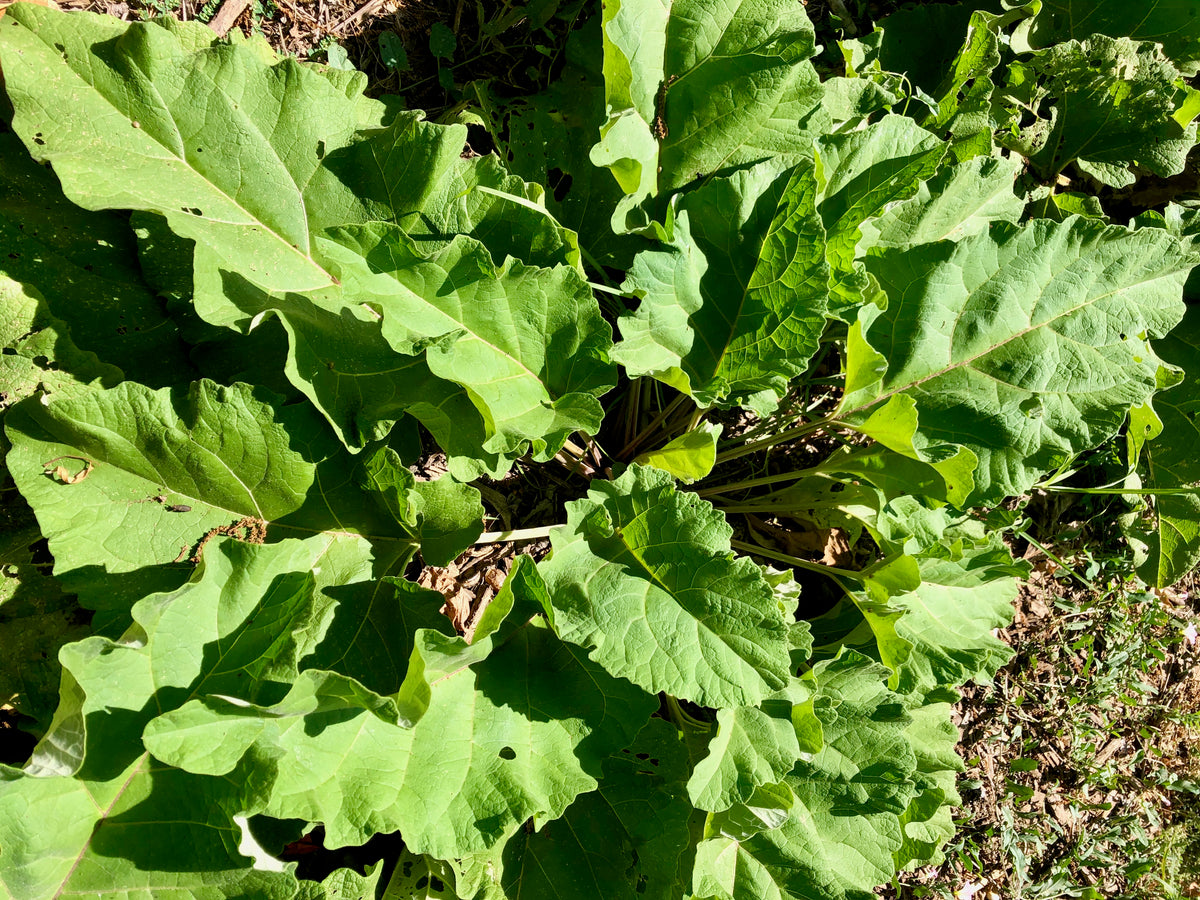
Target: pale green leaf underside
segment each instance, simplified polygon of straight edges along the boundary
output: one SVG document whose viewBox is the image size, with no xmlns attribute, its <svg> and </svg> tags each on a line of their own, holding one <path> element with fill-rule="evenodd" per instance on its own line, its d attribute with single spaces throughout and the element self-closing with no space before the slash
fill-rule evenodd
<svg viewBox="0 0 1200 900">
<path fill-rule="evenodd" d="M 691 483 L 707 476 L 712 470 L 715 464 L 717 442 L 722 429 L 721 425 L 704 423 L 699 427 L 671 440 L 661 448 L 640 454 L 634 461 L 638 464 L 652 466 L 667 472 L 684 483 Z"/>
</svg>

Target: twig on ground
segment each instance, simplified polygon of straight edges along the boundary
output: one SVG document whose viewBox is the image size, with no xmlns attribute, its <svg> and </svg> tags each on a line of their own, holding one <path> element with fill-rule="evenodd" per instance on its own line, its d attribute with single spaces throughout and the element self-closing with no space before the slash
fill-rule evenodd
<svg viewBox="0 0 1200 900">
<path fill-rule="evenodd" d="M 219 36 L 224 37 L 234 25 L 236 21 L 250 5 L 250 0 L 224 0 L 208 25 Z"/>
<path fill-rule="evenodd" d="M 329 29 L 329 33 L 339 33 L 346 27 L 366 15 L 372 12 L 382 4 L 384 0 L 369 0 L 364 5 Z"/>
</svg>

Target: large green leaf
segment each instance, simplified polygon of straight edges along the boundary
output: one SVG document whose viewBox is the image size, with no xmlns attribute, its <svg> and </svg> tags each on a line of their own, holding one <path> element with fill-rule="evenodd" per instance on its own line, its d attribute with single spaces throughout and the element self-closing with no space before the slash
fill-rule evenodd
<svg viewBox="0 0 1200 900">
<path fill-rule="evenodd" d="M 1069 40 L 1081 40 L 1098 33 L 1115 38 L 1123 37 L 1161 43 L 1168 57 L 1190 76 L 1200 70 L 1200 11 L 1191 0 L 1147 0 L 1133 5 L 1122 0 L 1041 0 L 1036 4 L 1026 4 L 1034 14 L 1019 26 L 1013 36 L 1014 46 L 1021 49 L 1025 47 L 1044 48 Z"/>
<path fill-rule="evenodd" d="M 845 134 L 821 136 L 816 147 L 818 192 L 817 207 L 828 234 L 826 251 L 831 270 L 834 291 L 841 297 L 832 304 L 837 308 L 858 305 L 870 292 L 869 282 L 856 261 L 862 236 L 861 225 L 896 203 L 913 196 L 922 181 L 933 175 L 946 154 L 945 144 L 905 116 L 889 115 L 864 129 Z"/>
<path fill-rule="evenodd" d="M 773 591 L 758 567 L 746 558 L 735 559 L 729 550 L 732 531 L 721 514 L 694 495 L 676 491 L 671 476 L 660 470 L 634 465 L 614 482 L 594 481 L 587 498 L 568 504 L 568 524 L 550 532 L 554 555 L 539 566 L 549 587 L 555 629 L 564 639 L 592 648 L 590 656 L 616 676 L 629 679 L 650 691 L 667 693 L 711 707 L 753 705 L 784 685 L 789 670 L 787 625 Z"/>
<path fill-rule="evenodd" d="M 70 198 L 89 208 L 130 208 L 159 213 L 179 236 L 196 241 L 196 306 L 203 319 L 247 330 L 262 310 L 280 308 L 261 297 L 320 291 L 316 305 L 292 302 L 280 311 L 292 343 L 287 375 L 323 411 L 348 446 L 357 447 L 383 435 L 403 410 L 424 414 L 433 433 L 443 436 L 446 416 L 477 428 L 482 440 L 445 438 L 451 453 L 491 437 L 459 390 L 430 375 L 421 362 L 396 357 L 314 254 L 314 242 L 327 227 L 378 220 L 394 222 L 430 253 L 442 249 L 455 234 L 468 232 L 486 240 L 497 262 L 514 253 L 534 264 L 578 263 L 572 237 L 536 206 L 542 191 L 506 174 L 493 157 L 462 159 L 466 128 L 423 123 L 417 114 L 390 115 L 384 103 L 362 98 L 365 77 L 334 78 L 290 59 L 278 60 L 261 42 L 218 44 L 200 25 L 168 21 L 125 25 L 89 16 L 69 16 L 40 8 L 13 11 L 0 30 L 0 51 L 15 109 L 14 126 L 38 159 L 51 161 Z M 345 371 L 320 370 L 334 359 L 341 360 Z M 483 460 L 483 469 L 499 472 L 494 460 Z M 370 351 L 344 352 L 358 342 Z"/>
<path fill-rule="evenodd" d="M 54 319 L 57 341 L 38 350 L 48 361 L 38 368 L 58 367 L 48 378 L 56 380 L 80 367 L 80 352 L 98 354 L 97 364 L 126 371 L 129 377 L 155 387 L 189 380 L 193 373 L 175 326 L 164 316 L 161 306 L 138 270 L 133 234 L 122 215 L 84 211 L 67 200 L 52 173 L 34 161 L 0 119 L 0 239 L 6 251 L 0 255 L 0 279 L 17 281 L 26 293 L 39 295 L 46 304 L 38 319 Z M 16 324 L 8 316 L 24 315 L 10 298 L 3 301 L 5 333 Z M 4 373 L 3 390 L 10 395 L 18 381 L 9 370 Z M 6 347 L 19 335 L 6 333 L 0 339 Z M 4 359 L 6 370 L 13 363 Z"/>
<path fill-rule="evenodd" d="M 247 766 L 262 797 L 261 811 L 280 818 L 300 817 L 324 822 L 330 846 L 361 843 L 377 831 L 401 831 L 410 850 L 449 859 L 489 850 L 512 835 L 531 816 L 559 817 L 579 793 L 595 789 L 603 759 L 633 738 L 655 706 L 652 698 L 628 682 L 608 676 L 576 649 L 559 641 L 528 604 L 509 613 L 517 617 L 486 659 L 447 672 L 433 683 L 428 710 L 410 729 L 399 726 L 393 701 L 378 698 L 373 712 L 362 700 L 364 689 L 342 676 L 308 669 L 284 698 L 271 705 L 240 704 L 213 695 L 194 700 L 153 720 L 145 738 L 154 755 L 186 770 L 235 778 Z M 288 758 L 287 766 L 273 766 L 271 761 Z"/>
<path fill-rule="evenodd" d="M 221 270 L 206 248 L 197 246 L 197 307 L 207 319 L 233 324 L 245 318 L 246 328 L 267 315 L 278 316 L 291 346 L 285 368 L 289 381 L 319 409 L 344 444 L 356 448 L 387 435 L 396 420 L 406 413 L 423 423 L 450 457 L 450 469 L 460 480 L 470 480 L 485 472 L 497 476 L 507 470 L 512 461 L 482 449 L 490 434 L 486 423 L 465 389 L 433 375 L 422 356 L 402 356 L 384 337 L 378 315 L 358 304 L 345 304 L 340 288 L 306 294 L 273 294 L 260 290 L 241 276 Z"/>
<path fill-rule="evenodd" d="M 769 898 L 808 897 L 865 900 L 875 896 L 873 887 L 888 880 L 894 872 L 893 854 L 903 845 L 899 818 L 916 792 L 917 758 L 905 732 L 911 720 L 897 696 L 885 690 L 878 679 L 881 670 L 860 656 L 849 652 L 836 660 L 817 664 L 810 677 L 817 691 L 816 712 L 822 723 L 825 746 L 808 760 L 800 761 L 784 781 L 795 799 L 785 821 L 741 840 L 729 835 L 710 836 L 698 846 L 693 886 L 695 896 L 739 900 Z"/>
<path fill-rule="evenodd" d="M 200 25 L 163 19 L 130 25 L 94 16 L 66 15 L 40 7 L 13 9 L 1 29 L 6 85 L 15 110 L 13 125 L 37 159 L 51 161 L 69 197 L 88 208 L 142 209 L 162 214 L 176 233 L 211 247 L 228 266 L 266 289 L 304 291 L 331 286 L 330 274 L 311 257 L 311 240 L 325 227 L 357 221 L 394 220 L 416 234 L 440 239 L 476 227 L 506 238 L 512 247 L 564 242 L 553 221 L 497 197 L 471 191 L 476 181 L 513 194 L 494 162 L 458 161 L 466 129 L 427 125 L 410 113 L 390 119 L 385 104 L 361 96 L 367 80 L 357 74 L 342 84 L 289 58 L 279 59 L 261 42 L 221 43 Z M 532 239 L 509 220 L 514 216 L 546 232 L 544 239 Z M 463 176 L 467 170 L 491 169 L 483 178 Z"/>
<path fill-rule="evenodd" d="M 416 855 L 405 849 L 401 849 L 389 881 L 379 900 L 458 900 L 453 873 L 448 864 L 425 855 Z"/>
<path fill-rule="evenodd" d="M 861 250 L 876 247 L 909 248 L 942 240 L 958 241 L 986 230 L 996 221 L 1005 221 L 1015 224 L 1020 220 L 1024 205 L 1013 189 L 1022 165 L 1019 159 L 979 156 L 941 169 L 930 179 L 920 184 L 912 198 L 888 207 L 882 215 L 861 225 Z"/>
<path fill-rule="evenodd" d="M 709 743 L 707 756 L 696 765 L 688 784 L 688 792 L 694 807 L 718 812 L 748 801 L 757 786 L 780 780 L 791 771 L 802 750 L 792 716 L 795 698 L 780 697 L 766 700 L 758 707 L 721 708 L 717 713 L 717 733 Z"/>
<path fill-rule="evenodd" d="M 1196 367 L 1200 348 L 1200 306 L 1190 305 L 1182 323 L 1163 339 L 1155 342 L 1155 349 L 1167 363 L 1182 367 L 1184 380 L 1169 390 L 1154 396 L 1153 407 L 1161 422 L 1162 432 L 1144 446 L 1146 476 L 1143 487 L 1164 491 L 1154 498 L 1155 531 L 1148 548 L 1148 558 L 1139 568 L 1139 573 L 1148 583 L 1160 587 L 1172 585 L 1187 575 L 1200 561 L 1200 468 L 1196 450 L 1200 434 L 1196 416 L 1200 411 L 1200 370 Z"/>
<path fill-rule="evenodd" d="M 382 334 L 398 353 L 421 353 L 432 374 L 464 389 L 490 428 L 484 451 L 517 456 L 531 443 L 537 459 L 553 457 L 573 430 L 598 431 L 603 412 L 597 398 L 615 385 L 615 368 L 606 359 L 612 336 L 585 281 L 572 267 L 536 268 L 511 259 L 496 268 L 484 246 L 468 238 L 458 238 L 440 253 L 424 259 L 397 228 L 381 224 L 330 230 L 328 239 L 319 239 L 320 251 L 348 294 L 382 316 Z"/>
<path fill-rule="evenodd" d="M 818 344 L 824 325 L 829 272 L 824 256 L 824 229 L 814 209 L 815 182 L 811 164 L 802 164 L 784 175 L 774 161 L 709 183 L 682 198 L 677 208 L 674 240 L 669 244 L 637 254 L 624 288 L 643 298 L 636 313 L 619 320 L 623 340 L 613 355 L 633 375 L 650 374 L 693 396 L 700 405 L 743 403 L 767 411 L 786 392 L 788 379 L 804 371 Z"/>
<path fill-rule="evenodd" d="M 632 744 L 603 761 L 603 776 L 596 790 L 579 796 L 561 818 L 553 821 L 535 820 L 534 826 L 519 832 L 491 855 L 457 861 L 459 893 L 487 891 L 484 895 L 535 900 L 678 900 L 681 888 L 676 882 L 676 865 L 689 840 L 687 821 L 691 811 L 685 797 L 686 754 L 678 732 L 662 719 L 651 719 Z"/>
<path fill-rule="evenodd" d="M 1043 474 L 1116 433 L 1130 407 L 1142 403 L 1155 389 L 1159 361 L 1147 339 L 1166 334 L 1182 315 L 1181 287 L 1193 260 L 1174 238 L 1158 230 L 1131 231 L 1074 219 L 1061 224 L 1039 220 L 1022 229 L 998 222 L 989 231 L 962 240 L 870 254 L 866 265 L 888 296 L 887 310 L 868 305 L 852 330 L 847 353 L 847 391 L 838 418 L 874 437 L 898 433 L 894 419 L 915 413 L 919 438 L 968 448 L 979 460 L 971 502 L 984 502 L 1024 492 Z"/>
<path fill-rule="evenodd" d="M 316 538 L 258 547 L 231 541 L 213 542 L 193 580 L 177 592 L 150 596 L 132 608 L 134 623 L 119 642 L 97 637 L 64 647 L 61 656 L 65 670 L 63 698 L 54 724 L 24 772 L 6 769 L 0 779 L 0 881 L 13 897 L 32 900 L 69 893 L 92 893 L 111 897 L 142 896 L 229 898 L 247 896 L 290 898 L 296 886 L 290 875 L 255 871 L 238 851 L 241 835 L 233 818 L 259 804 L 255 783 L 195 776 L 164 767 L 150 758 L 141 741 L 142 727 L 161 710 L 174 708 L 193 697 L 214 693 L 244 701 L 282 696 L 299 660 L 319 637 L 332 610 L 314 591 L 313 569 L 328 551 L 328 540 Z"/>
<path fill-rule="evenodd" d="M 363 875 L 352 869 L 338 869 L 319 882 L 305 880 L 300 882 L 296 900 L 374 900 L 378 883 L 383 871 L 382 865 L 377 864 L 367 868 L 367 874 Z"/>
<path fill-rule="evenodd" d="M 1130 167 L 1135 165 L 1163 177 L 1182 173 L 1188 153 L 1198 137 L 1195 124 L 1179 123 L 1173 115 L 1184 96 L 1181 74 L 1154 45 L 1096 35 L 1085 40 L 1064 42 L 1009 66 L 1007 85 L 996 100 L 1007 111 L 997 135 L 1002 144 L 1026 156 L 1041 175 L 1050 181 L 1072 162 L 1101 182 L 1120 187 L 1135 181 Z"/>
<path fill-rule="evenodd" d="M 81 779 L 54 777 L 34 778 L 0 764 L 0 844 L 6 851 L 0 862 L 0 894 L 8 900 L 36 900 L 74 894 L 126 900 L 151 896 L 165 900 L 236 900 L 250 896 L 262 900 L 290 900 L 298 887 L 291 873 L 254 870 L 249 857 L 238 852 L 243 833 L 233 818 L 254 799 L 224 779 L 192 776 L 160 765 L 122 740 L 128 736 L 115 729 L 95 734 L 94 745 L 106 758 Z"/>
<path fill-rule="evenodd" d="M 608 117 L 600 131 L 601 139 L 591 153 L 593 163 L 609 168 L 626 195 L 612 221 L 617 232 L 646 226 L 645 214 L 634 210 L 647 197 L 673 192 L 698 179 L 773 157 L 788 165 L 811 155 L 811 118 L 819 115 L 820 84 L 808 59 L 814 52 L 814 30 L 802 7 L 784 0 L 748 0 L 716 6 L 703 0 L 622 0 L 604 5 L 603 16 L 605 99 Z"/>
<path fill-rule="evenodd" d="M 944 545 L 965 545 L 957 554 L 924 556 L 915 562 L 920 584 L 891 585 L 874 578 L 867 583 L 867 594 L 859 602 L 875 635 L 877 654 L 894 671 L 889 686 L 903 693 L 927 692 L 939 687 L 957 687 L 971 680 L 984 685 L 1012 656 L 1012 650 L 993 633 L 1010 623 L 1019 579 L 1028 570 L 1016 564 L 998 538 L 989 541 L 960 532 L 943 536 Z M 897 619 L 891 611 L 903 612 Z"/>
<path fill-rule="evenodd" d="M 418 629 L 437 630 L 447 637 L 453 633 L 449 620 L 439 612 L 445 601 L 443 594 L 394 576 L 371 580 L 371 559 L 362 546 L 351 545 L 323 560 L 317 587 L 336 602 L 334 616 L 323 641 L 304 661 L 304 669 L 329 670 L 351 678 L 380 695 L 396 696 L 411 673 L 411 657 L 416 646 Z"/>
<path fill-rule="evenodd" d="M 953 710 L 950 701 L 957 701 L 957 695 L 952 694 L 943 700 L 930 700 L 919 706 L 908 706 L 912 721 L 906 731 L 906 736 L 914 751 L 917 761 L 916 779 L 920 792 L 913 798 L 899 819 L 904 841 L 894 856 L 897 869 L 902 870 L 913 864 L 939 864 L 943 858 L 941 847 L 957 833 L 952 810 L 962 802 L 956 788 L 957 776 L 965 766 L 955 751 L 961 736 L 951 718 Z"/>
<path fill-rule="evenodd" d="M 248 518 L 267 528 L 269 539 L 325 532 L 336 534 L 359 533 L 381 542 L 379 557 L 397 559 L 410 554 L 414 540 L 398 522 L 366 499 L 354 484 L 354 464 L 311 409 L 301 405 L 283 406 L 277 397 L 243 384 L 227 387 L 201 381 L 186 389 L 150 390 L 134 382 L 43 405 L 32 399 L 7 412 L 7 434 L 13 446 L 7 457 L 13 478 L 34 509 L 55 558 L 55 573 L 90 606 L 121 607 L 153 590 L 171 589 L 186 579 L 207 535 Z M 70 473 L 93 467 L 83 480 L 65 484 L 43 463 L 65 455 Z"/>
</svg>

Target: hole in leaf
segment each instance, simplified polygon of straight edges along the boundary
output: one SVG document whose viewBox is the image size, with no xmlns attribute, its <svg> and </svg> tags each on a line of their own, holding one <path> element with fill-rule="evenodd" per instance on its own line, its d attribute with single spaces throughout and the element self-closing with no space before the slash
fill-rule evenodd
<svg viewBox="0 0 1200 900">
<path fill-rule="evenodd" d="M 40 146 L 46 144 L 40 132 L 34 135 L 34 143 Z"/>
<path fill-rule="evenodd" d="M 572 176 L 564 172 L 558 168 L 552 168 L 547 172 L 548 179 L 548 183 L 553 193 L 554 198 L 556 202 L 561 202 L 569 191 L 572 183 Z"/>
<path fill-rule="evenodd" d="M 505 746 L 499 752 L 499 757 L 506 760 L 512 760 L 516 758 L 516 753 L 511 747 Z"/>
</svg>

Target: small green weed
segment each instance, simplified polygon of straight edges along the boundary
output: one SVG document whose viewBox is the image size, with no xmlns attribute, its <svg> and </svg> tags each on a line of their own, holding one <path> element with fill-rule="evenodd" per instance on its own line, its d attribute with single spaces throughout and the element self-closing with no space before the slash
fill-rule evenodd
<svg viewBox="0 0 1200 900">
<path fill-rule="evenodd" d="M 1150 591 L 1132 578 L 1131 565 L 1119 551 L 1059 551 L 1069 568 L 1044 558 L 1026 594 L 1011 637 L 1017 656 L 998 676 L 994 688 L 968 693 L 962 709 L 967 776 L 959 784 L 967 805 L 958 821 L 961 831 L 946 849 L 946 863 L 899 878 L 890 897 L 945 900 L 1099 898 L 1113 900 L 1200 897 L 1200 772 L 1187 749 L 1200 734 L 1200 649 L 1193 631 L 1200 623 L 1185 591 Z M 1081 588 L 1086 579 L 1098 590 Z"/>
</svg>

